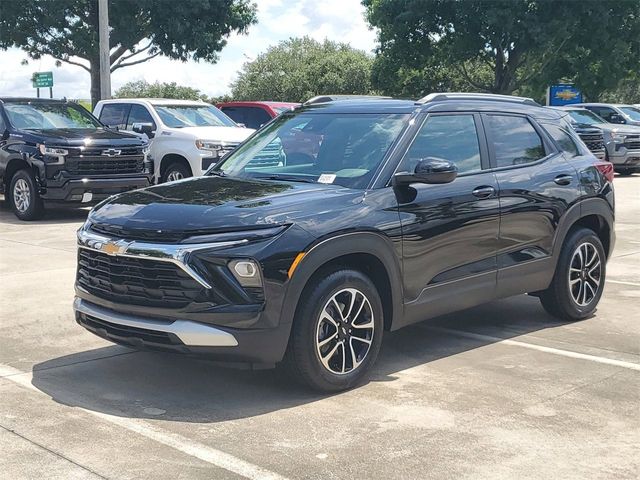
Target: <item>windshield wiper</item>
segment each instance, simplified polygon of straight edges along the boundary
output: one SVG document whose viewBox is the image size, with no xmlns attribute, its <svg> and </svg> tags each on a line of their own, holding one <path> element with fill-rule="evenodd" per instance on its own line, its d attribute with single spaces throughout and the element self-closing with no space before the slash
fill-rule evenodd
<svg viewBox="0 0 640 480">
<path fill-rule="evenodd" d="M 308 183 L 316 183 L 316 181 L 309 179 L 295 176 L 279 175 L 274 174 L 272 175 L 264 175 L 253 177 L 261 180 L 278 180 L 295 182 Z"/>
</svg>

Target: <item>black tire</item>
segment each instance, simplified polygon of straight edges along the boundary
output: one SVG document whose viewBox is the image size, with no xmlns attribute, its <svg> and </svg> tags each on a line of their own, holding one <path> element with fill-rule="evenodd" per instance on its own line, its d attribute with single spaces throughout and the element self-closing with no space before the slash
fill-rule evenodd
<svg viewBox="0 0 640 480">
<path fill-rule="evenodd" d="M 602 243 L 599 238 L 592 230 L 584 228 L 577 228 L 569 233 L 563 245 L 553 279 L 549 287 L 540 293 L 539 297 L 542 305 L 549 314 L 567 321 L 575 321 L 589 317 L 595 310 L 603 292 L 606 275 L 606 257 Z M 592 263 L 588 264 L 591 254 L 595 254 L 596 258 Z M 581 266 L 580 261 L 584 257 L 587 264 Z M 599 279 L 596 285 L 594 278 Z M 598 261 L 598 268 L 594 267 Z M 581 249 L 580 254 L 577 249 Z"/>
<path fill-rule="evenodd" d="M 622 176 L 629 176 L 633 175 L 634 171 L 635 170 L 629 169 L 621 169 L 617 171 L 618 174 Z"/>
<path fill-rule="evenodd" d="M 172 162 L 166 169 L 162 176 L 162 183 L 188 178 L 192 176 L 190 169 L 183 163 L 179 162 Z"/>
<path fill-rule="evenodd" d="M 361 272 L 349 269 L 337 269 L 314 276 L 306 287 L 298 304 L 287 351 L 285 355 L 284 365 L 298 382 L 322 392 L 334 392 L 351 388 L 362 380 L 376 360 L 381 344 L 384 324 L 382 303 L 378 291 L 370 279 Z M 341 317 L 348 312 L 351 305 L 351 323 L 340 324 L 342 328 L 336 328 L 334 337 L 333 325 L 322 312 L 329 312 L 331 317 Z M 331 300 L 335 297 L 338 304 L 345 306 L 341 315 Z M 338 346 L 333 355 L 328 354 L 341 340 L 343 347 Z M 355 337 L 370 339 L 371 343 L 365 348 L 367 344 L 362 340 L 358 341 Z M 355 291 L 355 303 L 350 301 L 351 291 Z M 320 358 L 320 352 L 325 353 L 326 365 Z M 319 347 L 321 340 L 329 343 Z M 353 363 L 352 348 L 357 362 Z M 341 359 L 344 351 L 346 360 Z M 358 326 L 350 328 L 354 322 Z M 366 325 L 372 325 L 371 331 Z M 345 349 L 343 345 L 352 345 Z M 364 301 L 358 294 L 369 302 Z"/>
<path fill-rule="evenodd" d="M 25 169 L 16 172 L 11 179 L 7 198 L 15 215 L 22 220 L 28 221 L 35 220 L 41 217 L 44 211 L 43 202 L 39 195 L 36 182 L 32 173 Z"/>
</svg>

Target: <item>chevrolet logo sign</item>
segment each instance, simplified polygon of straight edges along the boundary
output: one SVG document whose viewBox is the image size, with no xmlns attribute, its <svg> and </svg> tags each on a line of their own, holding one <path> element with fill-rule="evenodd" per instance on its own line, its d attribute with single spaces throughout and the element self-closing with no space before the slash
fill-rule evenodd
<svg viewBox="0 0 640 480">
<path fill-rule="evenodd" d="M 579 93 L 568 90 L 563 90 L 561 91 L 556 93 L 555 96 L 556 98 L 560 98 L 566 101 L 571 100 L 577 97 Z"/>
<path fill-rule="evenodd" d="M 102 155 L 105 156 L 109 157 L 118 156 L 121 154 L 121 150 L 112 148 L 108 149 L 106 149 L 102 151 Z"/>
</svg>

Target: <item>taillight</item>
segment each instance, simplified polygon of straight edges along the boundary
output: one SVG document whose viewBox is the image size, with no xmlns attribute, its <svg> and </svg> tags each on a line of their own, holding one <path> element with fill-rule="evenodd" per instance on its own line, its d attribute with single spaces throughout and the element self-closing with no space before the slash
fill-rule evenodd
<svg viewBox="0 0 640 480">
<path fill-rule="evenodd" d="M 600 172 L 609 182 L 613 182 L 614 178 L 614 171 L 613 164 L 609 162 L 597 162 L 593 164 Z"/>
</svg>

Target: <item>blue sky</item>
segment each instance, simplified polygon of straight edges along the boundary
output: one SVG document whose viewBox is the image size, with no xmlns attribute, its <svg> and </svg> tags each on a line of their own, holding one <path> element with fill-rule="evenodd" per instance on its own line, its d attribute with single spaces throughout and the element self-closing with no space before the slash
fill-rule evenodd
<svg viewBox="0 0 640 480">
<path fill-rule="evenodd" d="M 307 35 L 318 40 L 328 39 L 345 42 L 356 48 L 371 52 L 375 47 L 375 32 L 369 29 L 364 19 L 364 10 L 359 0 L 255 0 L 258 7 L 258 24 L 251 26 L 247 35 L 233 35 L 229 38 L 227 47 L 221 52 L 218 64 L 189 62 L 183 63 L 159 57 L 142 64 L 117 70 L 112 76 L 112 91 L 128 81 L 139 80 L 171 82 L 194 87 L 209 95 L 220 95 L 229 91 L 229 84 L 235 77 L 244 62 L 254 58 L 269 47 L 287 38 Z M 54 71 L 54 97 L 89 99 L 89 74 L 81 68 L 65 64 L 60 68 L 55 67 L 53 59 L 45 57 L 36 61 L 30 59 L 28 65 L 22 66 L 20 62 L 28 57 L 17 48 L 0 52 L 0 94 L 12 96 L 16 95 L 35 96 L 35 90 L 31 86 L 30 78 L 34 71 Z"/>
</svg>

